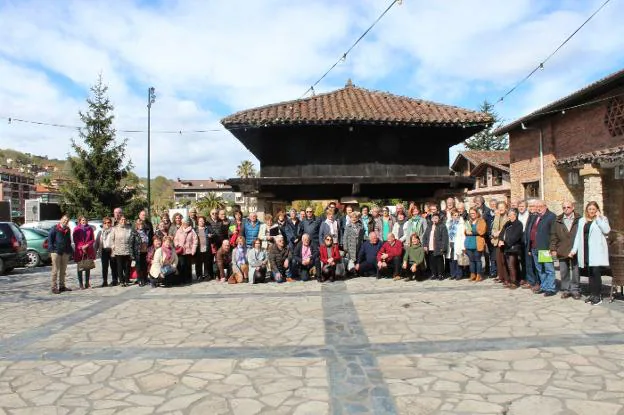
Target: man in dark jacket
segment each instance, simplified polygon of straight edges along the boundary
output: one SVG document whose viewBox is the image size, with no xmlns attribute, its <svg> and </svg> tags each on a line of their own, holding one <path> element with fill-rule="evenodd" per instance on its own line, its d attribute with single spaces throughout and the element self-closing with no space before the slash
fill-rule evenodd
<svg viewBox="0 0 624 415">
<path fill-rule="evenodd" d="M 431 279 L 435 279 L 444 280 L 444 257 L 448 251 L 449 241 L 448 230 L 445 223 L 441 222 L 440 216 L 437 212 L 432 214 L 431 222 L 431 226 L 428 226 L 423 237 L 423 245 L 424 249 L 427 254 L 427 261 L 429 265 L 431 273 Z"/>
<path fill-rule="evenodd" d="M 574 204 L 569 201 L 564 201 L 562 204 L 563 213 L 558 216 L 552 227 L 551 232 L 550 247 L 551 255 L 558 258 L 560 270 L 562 297 L 563 299 L 571 297 L 577 299 L 581 299 L 580 288 L 580 280 L 578 264 L 576 256 L 570 259 L 569 254 L 572 249 L 577 231 L 580 217 L 575 211 Z"/>
<path fill-rule="evenodd" d="M 289 215 L 283 228 L 283 231 L 285 235 L 289 249 L 292 251 L 299 242 L 300 240 L 300 233 L 301 223 L 297 216 L 297 211 L 294 209 L 290 209 Z"/>
<path fill-rule="evenodd" d="M 151 247 L 153 245 L 154 229 L 153 225 L 149 218 L 147 216 L 147 212 L 143 209 L 139 214 L 139 218 L 142 222 L 143 230 L 147 236 L 148 238 L 148 247 Z"/>
<path fill-rule="evenodd" d="M 535 265 L 539 279 L 539 284 L 533 291 L 538 294 L 542 293 L 547 297 L 556 295 L 555 274 L 554 264 L 551 259 L 543 258 L 550 255 L 550 239 L 552 226 L 556 219 L 556 215 L 547 209 L 546 203 L 542 200 L 539 200 L 535 203 L 537 211 L 537 215 L 529 227 L 527 223 L 527 229 L 529 233 L 528 244 L 531 256 Z M 542 251 L 542 262 L 540 262 L 540 251 Z"/>
<path fill-rule="evenodd" d="M 72 291 L 70 288 L 66 287 L 65 282 L 67 267 L 69 258 L 73 251 L 71 244 L 71 234 L 69 226 L 68 228 L 69 217 L 65 214 L 58 224 L 50 230 L 48 237 L 48 250 L 51 254 L 52 265 L 51 278 L 51 289 L 52 293 L 57 294 L 64 291 Z"/>
<path fill-rule="evenodd" d="M 292 279 L 287 277 L 290 266 L 288 258 L 289 258 L 289 250 L 285 243 L 283 236 L 279 235 L 274 238 L 275 243 L 269 248 L 268 258 L 271 269 L 271 271 L 276 282 L 281 283 L 287 280 L 291 283 Z"/>
<path fill-rule="evenodd" d="M 378 271 L 377 266 L 377 255 L 383 244 L 379 239 L 376 232 L 369 232 L 369 239 L 363 243 L 359 252 L 355 267 L 356 273 L 361 276 L 376 276 Z"/>
<path fill-rule="evenodd" d="M 311 242 L 314 245 L 318 248 L 319 246 L 319 233 L 321 221 L 315 217 L 312 207 L 307 207 L 305 211 L 306 217 L 301 223 L 299 230 L 299 240 L 303 234 L 307 234 L 310 236 Z"/>
<path fill-rule="evenodd" d="M 524 282 L 520 285 L 524 288 L 533 288 L 537 286 L 539 282 L 538 280 L 537 273 L 533 259 L 531 255 L 529 246 L 530 230 L 537 216 L 534 199 L 530 199 L 527 203 L 528 207 L 527 209 L 528 215 L 524 229 L 523 246 L 524 258 L 521 264 L 524 275 Z"/>
</svg>

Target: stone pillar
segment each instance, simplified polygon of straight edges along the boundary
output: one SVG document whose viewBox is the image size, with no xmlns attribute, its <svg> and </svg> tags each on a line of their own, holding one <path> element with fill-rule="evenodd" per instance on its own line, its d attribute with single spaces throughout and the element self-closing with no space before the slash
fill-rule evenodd
<svg viewBox="0 0 624 415">
<path fill-rule="evenodd" d="M 262 198 L 257 198 L 256 201 L 256 210 L 257 216 L 260 221 L 264 222 L 264 217 L 265 213 L 272 213 L 271 209 L 272 209 L 271 203 L 268 199 Z"/>
<path fill-rule="evenodd" d="M 603 186 L 601 174 L 599 168 L 591 164 L 585 164 L 583 168 L 579 172 L 579 176 L 582 177 L 584 189 L 583 206 L 579 211 L 584 210 L 585 205 L 590 201 L 596 201 L 604 212 L 603 195 Z"/>
</svg>

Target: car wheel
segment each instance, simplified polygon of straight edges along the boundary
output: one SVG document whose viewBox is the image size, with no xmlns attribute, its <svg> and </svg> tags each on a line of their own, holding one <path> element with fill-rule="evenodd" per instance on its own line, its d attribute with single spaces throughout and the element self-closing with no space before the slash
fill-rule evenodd
<svg viewBox="0 0 624 415">
<path fill-rule="evenodd" d="M 29 268 L 33 268 L 38 266 L 41 264 L 41 260 L 40 256 L 36 251 L 32 250 L 28 250 L 27 253 L 27 261 L 25 265 L 25 267 Z"/>
</svg>

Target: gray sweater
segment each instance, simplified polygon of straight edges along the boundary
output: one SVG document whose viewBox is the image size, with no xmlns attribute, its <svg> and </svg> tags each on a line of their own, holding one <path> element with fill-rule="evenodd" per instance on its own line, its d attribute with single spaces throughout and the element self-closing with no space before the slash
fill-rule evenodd
<svg viewBox="0 0 624 415">
<path fill-rule="evenodd" d="M 112 246 L 112 256 L 132 256 L 132 232 L 129 226 L 124 227 L 116 226 L 112 232 L 111 240 Z"/>
</svg>

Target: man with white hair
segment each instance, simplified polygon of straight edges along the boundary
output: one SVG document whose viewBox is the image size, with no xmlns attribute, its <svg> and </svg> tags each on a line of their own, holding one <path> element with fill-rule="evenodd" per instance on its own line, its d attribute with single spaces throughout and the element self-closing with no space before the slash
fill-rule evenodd
<svg viewBox="0 0 624 415">
<path fill-rule="evenodd" d="M 535 204 L 537 211 L 537 215 L 529 227 L 527 224 L 528 241 L 529 253 L 533 260 L 539 280 L 533 282 L 533 291 L 537 294 L 542 294 L 546 297 L 552 296 L 556 294 L 555 276 L 555 271 L 550 252 L 550 246 L 551 228 L 556 219 L 555 214 L 548 210 L 546 203 L 542 200 L 537 200 Z"/>
</svg>

